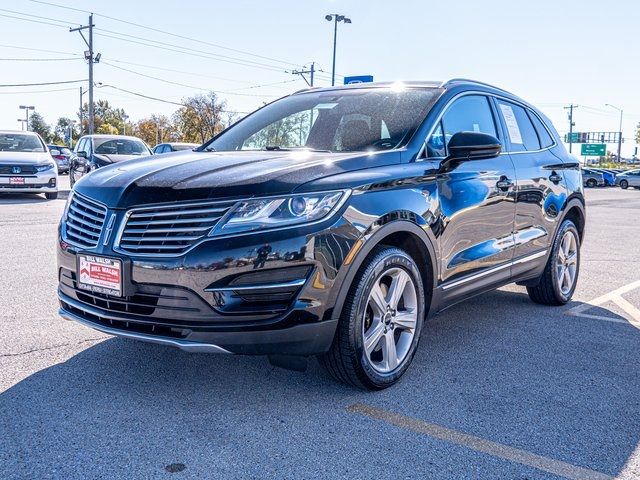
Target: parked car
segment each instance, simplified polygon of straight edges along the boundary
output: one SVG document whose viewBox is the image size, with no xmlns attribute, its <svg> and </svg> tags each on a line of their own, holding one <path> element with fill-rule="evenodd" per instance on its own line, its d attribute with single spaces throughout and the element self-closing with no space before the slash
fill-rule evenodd
<svg viewBox="0 0 640 480">
<path fill-rule="evenodd" d="M 370 390 L 389 387 L 405 373 L 416 351 L 425 317 L 462 300 L 514 281 L 525 286 L 533 302 L 559 306 L 571 300 L 578 276 L 585 215 L 582 180 L 578 162 L 567 154 L 555 129 L 539 110 L 504 90 L 471 80 L 452 80 L 444 83 L 358 84 L 298 92 L 264 106 L 192 152 L 178 153 L 100 168 L 77 184 L 60 221 L 58 249 L 60 315 L 107 333 L 201 352 L 267 354 L 273 364 L 302 370 L 309 356 L 316 355 L 335 378 Z"/>
<path fill-rule="evenodd" d="M 612 172 L 606 169 L 601 168 L 597 168 L 591 167 L 591 170 L 598 172 L 602 174 L 605 185 L 606 186 L 614 186 L 615 184 L 615 173 Z"/>
<path fill-rule="evenodd" d="M 46 145 L 51 152 L 59 152 L 55 155 L 52 153 L 52 156 L 57 165 L 58 173 L 61 174 L 68 173 L 71 160 L 74 155 L 72 151 L 68 147 L 60 145 Z"/>
<path fill-rule="evenodd" d="M 153 149 L 153 154 L 161 154 L 187 150 L 192 150 L 199 146 L 199 144 L 193 143 L 183 143 L 174 142 L 170 143 L 163 143 L 156 145 Z"/>
<path fill-rule="evenodd" d="M 639 189 L 640 187 L 640 169 L 636 169 L 630 170 L 620 174 L 616 177 L 616 184 L 620 186 L 622 189 L 626 189 L 630 187 L 630 186 Z"/>
<path fill-rule="evenodd" d="M 586 168 L 582 167 L 582 177 L 584 185 L 591 188 L 598 186 L 606 186 L 605 179 L 603 173 L 597 171 L 590 168 Z"/>
<path fill-rule="evenodd" d="M 20 131 L 0 131 L 0 193 L 44 193 L 47 199 L 56 199 L 58 195 L 58 176 L 57 167 L 52 155 L 58 155 L 58 150 L 49 150 L 42 139 L 37 133 Z"/>
<path fill-rule="evenodd" d="M 136 137 L 116 135 L 87 135 L 80 138 L 75 147 L 75 158 L 72 159 L 69 173 L 71 186 L 73 186 L 81 177 L 90 172 L 104 166 L 119 162 L 152 154 L 151 150 L 145 142 Z"/>
</svg>

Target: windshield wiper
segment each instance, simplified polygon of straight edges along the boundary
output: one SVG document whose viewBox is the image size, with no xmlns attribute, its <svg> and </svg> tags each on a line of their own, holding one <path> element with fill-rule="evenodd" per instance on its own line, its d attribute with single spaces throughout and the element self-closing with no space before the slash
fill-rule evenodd
<svg viewBox="0 0 640 480">
<path fill-rule="evenodd" d="M 331 151 L 330 150 L 318 149 L 307 147 L 290 147 L 270 146 L 266 146 L 265 145 L 264 150 L 271 151 L 295 151 L 306 150 L 314 152 L 324 152 L 331 153 Z"/>
<path fill-rule="evenodd" d="M 214 147 L 209 146 L 204 149 L 204 151 L 209 152 L 214 152 L 216 151 Z"/>
</svg>

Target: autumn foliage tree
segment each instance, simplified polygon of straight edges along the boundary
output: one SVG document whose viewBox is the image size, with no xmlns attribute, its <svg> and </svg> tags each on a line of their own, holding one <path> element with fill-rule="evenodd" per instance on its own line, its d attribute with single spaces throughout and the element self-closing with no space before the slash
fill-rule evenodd
<svg viewBox="0 0 640 480">
<path fill-rule="evenodd" d="M 178 109 L 173 116 L 173 120 L 177 131 L 182 141 L 188 142 L 203 143 L 225 128 L 226 101 L 220 100 L 213 91 L 203 95 L 197 95 L 183 100 L 184 106 Z"/>
</svg>

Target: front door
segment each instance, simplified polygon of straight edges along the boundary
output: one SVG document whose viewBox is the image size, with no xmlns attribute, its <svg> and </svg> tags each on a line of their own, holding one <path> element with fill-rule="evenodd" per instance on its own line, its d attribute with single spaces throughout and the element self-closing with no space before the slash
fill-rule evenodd
<svg viewBox="0 0 640 480">
<path fill-rule="evenodd" d="M 515 212 L 514 199 L 515 173 L 513 163 L 508 155 L 500 155 L 496 158 L 462 162 L 438 175 L 438 186 L 442 229 L 439 237 L 441 282 L 444 290 L 464 292 L 469 288 L 476 288 L 507 279 L 511 273 L 509 267 L 513 253 L 513 229 Z M 472 131 L 490 134 L 502 141 L 502 134 L 497 125 L 495 108 L 486 96 L 473 94 L 458 98 L 445 112 L 430 141 L 429 155 L 446 155 L 446 145 L 455 132 Z"/>
</svg>

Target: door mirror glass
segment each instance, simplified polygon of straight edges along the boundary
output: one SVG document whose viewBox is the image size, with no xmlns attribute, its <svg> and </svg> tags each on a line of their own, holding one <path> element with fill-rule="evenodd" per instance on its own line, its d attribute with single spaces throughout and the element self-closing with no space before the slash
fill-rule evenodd
<svg viewBox="0 0 640 480">
<path fill-rule="evenodd" d="M 500 153 L 502 147 L 499 140 L 495 136 L 483 133 L 475 132 L 467 132 L 465 131 L 456 133 L 452 136 L 448 144 L 449 155 L 446 159 L 461 161 L 487 159 L 497 157 Z"/>
</svg>

